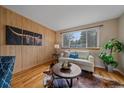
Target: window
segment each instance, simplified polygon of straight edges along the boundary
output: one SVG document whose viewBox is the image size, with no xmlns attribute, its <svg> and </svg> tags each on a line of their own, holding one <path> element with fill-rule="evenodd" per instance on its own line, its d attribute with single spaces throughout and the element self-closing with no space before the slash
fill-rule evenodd
<svg viewBox="0 0 124 93">
<path fill-rule="evenodd" d="M 96 28 L 88 29 L 76 31 L 75 32 L 71 32 L 63 33 L 62 36 L 62 48 L 98 48 L 99 46 L 99 28 L 98 27 Z"/>
</svg>

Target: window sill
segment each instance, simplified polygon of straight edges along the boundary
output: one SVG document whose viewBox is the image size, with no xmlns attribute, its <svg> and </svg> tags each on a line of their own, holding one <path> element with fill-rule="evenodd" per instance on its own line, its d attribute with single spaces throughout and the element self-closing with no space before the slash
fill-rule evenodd
<svg viewBox="0 0 124 93">
<path fill-rule="evenodd" d="M 100 48 L 60 48 L 63 49 L 70 49 L 83 50 L 100 50 Z"/>
</svg>

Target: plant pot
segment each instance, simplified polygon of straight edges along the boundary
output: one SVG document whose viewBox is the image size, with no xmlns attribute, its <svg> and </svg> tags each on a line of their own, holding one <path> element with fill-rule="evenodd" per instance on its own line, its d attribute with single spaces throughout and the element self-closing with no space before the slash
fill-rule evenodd
<svg viewBox="0 0 124 93">
<path fill-rule="evenodd" d="M 107 72 L 108 71 L 109 72 L 113 72 L 113 66 L 109 65 L 108 66 Z"/>
<path fill-rule="evenodd" d="M 104 64 L 105 65 L 105 69 L 109 72 L 113 72 L 113 69 L 114 67 L 110 65 Z"/>
</svg>

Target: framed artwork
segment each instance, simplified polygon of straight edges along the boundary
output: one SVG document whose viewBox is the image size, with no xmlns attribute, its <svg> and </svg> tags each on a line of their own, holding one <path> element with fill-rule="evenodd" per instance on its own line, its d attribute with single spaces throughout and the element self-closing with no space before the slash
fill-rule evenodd
<svg viewBox="0 0 124 93">
<path fill-rule="evenodd" d="M 22 29 L 17 28 L 9 26 L 6 26 L 6 44 L 11 45 L 22 45 L 22 38 L 23 34 L 22 33 Z"/>
<path fill-rule="evenodd" d="M 39 45 L 38 46 L 42 45 L 42 34 L 40 34 L 34 33 L 34 41 L 35 45 Z"/>
<path fill-rule="evenodd" d="M 34 38 L 34 33 L 32 32 L 26 31 L 28 30 L 23 30 L 23 45 L 35 45 Z"/>
<path fill-rule="evenodd" d="M 6 44 L 11 45 L 29 45 L 42 46 L 42 34 L 34 33 L 30 31 L 24 30 L 14 27 L 10 26 L 6 26 Z"/>
</svg>

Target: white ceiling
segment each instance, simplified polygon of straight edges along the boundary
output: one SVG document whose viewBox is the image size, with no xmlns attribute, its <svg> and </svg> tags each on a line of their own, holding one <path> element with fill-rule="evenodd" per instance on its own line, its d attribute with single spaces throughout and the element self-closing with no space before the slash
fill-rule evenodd
<svg viewBox="0 0 124 93">
<path fill-rule="evenodd" d="M 105 6 L 99 5 L 100 6 L 94 5 L 75 5 L 31 5 L 8 5 L 4 6 L 18 13 L 35 21 L 39 23 L 56 31 L 63 29 L 64 29 L 81 25 L 83 25 L 106 20 L 119 17 L 124 11 L 124 5 L 120 6 L 119 5 L 107 6 L 103 5 Z"/>
</svg>

